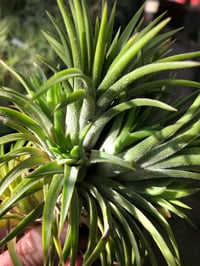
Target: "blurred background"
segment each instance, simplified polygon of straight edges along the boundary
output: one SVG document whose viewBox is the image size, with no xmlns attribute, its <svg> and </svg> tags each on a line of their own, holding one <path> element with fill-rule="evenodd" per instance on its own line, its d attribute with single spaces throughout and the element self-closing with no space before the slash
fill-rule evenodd
<svg viewBox="0 0 200 266">
<path fill-rule="evenodd" d="M 21 72 L 27 75 L 34 70 L 34 63 L 39 64 L 36 55 L 39 54 L 49 59 L 48 60 L 56 62 L 57 58 L 47 43 L 42 33 L 41 29 L 47 31 L 52 29 L 51 24 L 46 14 L 46 10 L 59 19 L 59 13 L 55 0 L 0 0 L 0 59 L 4 60 L 9 65 L 14 67 Z M 184 27 L 175 36 L 176 41 L 173 45 L 172 53 L 181 53 L 200 50 L 200 0 L 122 0 L 117 0 L 116 29 L 120 26 L 124 28 L 125 26 L 141 5 L 145 4 L 144 13 L 144 20 L 145 24 L 149 23 L 157 16 L 165 12 L 165 16 L 171 17 L 171 21 L 168 26 L 167 30 Z M 197 228 L 192 227 L 177 217 L 172 217 L 171 222 L 175 232 L 180 249 L 182 261 L 182 266 L 200 266 L 200 209 L 199 207 L 200 197 L 198 193 L 194 197 L 190 198 L 188 203 L 192 206 L 193 210 L 188 213 L 191 217 Z M 15 79 L 7 72 L 1 68 L 0 71 L 0 85 L 4 84 L 19 89 Z M 200 69 L 179 71 L 178 76 L 197 81 L 200 81 Z M 91 16 L 94 19 L 100 12 L 102 1 L 96 0 L 87 0 L 90 8 Z M 182 88 L 178 93 L 186 94 L 191 93 L 187 88 Z M 107 0 L 110 8 L 113 6 L 114 0 Z M 5 129 L 1 128 L 0 135 L 4 134 Z M 160 266 L 164 266 L 162 259 Z"/>
</svg>

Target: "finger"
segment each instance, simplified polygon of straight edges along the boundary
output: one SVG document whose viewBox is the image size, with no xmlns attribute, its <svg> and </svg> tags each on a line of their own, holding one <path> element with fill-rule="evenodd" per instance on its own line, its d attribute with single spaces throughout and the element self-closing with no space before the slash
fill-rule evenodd
<svg viewBox="0 0 200 266">
<path fill-rule="evenodd" d="M 41 230 L 41 226 L 39 226 L 34 228 L 27 233 L 18 241 L 17 246 L 17 253 L 18 253 L 23 266 L 38 266 L 43 265 L 43 256 L 42 247 Z M 6 266 L 13 266 L 8 250 L 3 253 L 0 256 L 1 265 Z"/>
<path fill-rule="evenodd" d="M 32 229 L 25 234 L 18 242 L 16 248 L 17 246 L 17 252 L 21 261 L 23 266 L 38 266 L 43 265 L 43 258 L 42 243 L 41 230 L 41 226 L 39 226 Z M 8 251 L 5 251 L 4 253 L 0 255 L 0 261 L 2 266 L 13 266 L 13 264 Z M 80 236 L 79 243 L 79 247 L 80 249 L 84 249 L 86 245 L 87 241 L 87 237 L 85 236 Z M 81 266 L 83 261 L 83 256 L 82 254 L 78 254 L 75 266 Z M 61 242 L 63 242 L 63 241 L 66 236 L 66 228 L 64 228 L 60 238 Z M 70 260 L 66 261 L 66 266 L 70 266 Z"/>
</svg>

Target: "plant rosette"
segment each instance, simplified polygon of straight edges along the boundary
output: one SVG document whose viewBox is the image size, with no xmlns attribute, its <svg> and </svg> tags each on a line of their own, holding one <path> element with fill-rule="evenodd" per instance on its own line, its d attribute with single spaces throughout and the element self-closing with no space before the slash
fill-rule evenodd
<svg viewBox="0 0 200 266">
<path fill-rule="evenodd" d="M 80 253 L 79 244 L 79 237 L 83 228 L 87 229 L 87 238 L 81 258 L 83 266 L 90 266 L 98 259 L 102 266 L 117 264 L 123 266 L 133 265 L 141 266 L 147 257 L 152 265 L 159 265 L 156 254 L 160 252 L 167 265 L 172 266 L 180 265 L 180 257 L 169 217 L 176 215 L 190 222 L 183 210 L 189 208 L 182 199 L 198 191 L 199 172 L 200 98 L 199 94 L 200 84 L 191 80 L 178 79 L 172 75 L 165 79 L 160 78 L 160 72 L 196 67 L 200 64 L 190 59 L 199 57 L 200 52 L 195 52 L 169 56 L 173 36 L 177 31 L 161 32 L 170 20 L 159 17 L 143 28 L 142 20 L 143 6 L 134 16 L 124 30 L 114 31 L 115 13 L 116 5 L 109 14 L 106 1 L 102 1 L 102 13 L 93 26 L 85 0 L 69 0 L 69 11 L 65 6 L 63 0 L 57 0 L 63 24 L 47 13 L 55 29 L 54 33 L 44 32 L 45 37 L 59 58 L 59 64 L 38 56 L 52 74 L 48 78 L 38 66 L 31 77 L 26 77 L 1 61 L 1 65 L 19 80 L 23 88 L 22 93 L 6 86 L 0 88 L 0 98 L 11 103 L 8 107 L 0 106 L 0 117 L 1 123 L 13 129 L 12 133 L 0 137 L 1 152 L 0 161 L 0 195 L 1 199 L 0 212 L 0 227 L 8 227 L 8 233 L 0 242 L 1 247 L 8 244 L 9 252 L 14 252 L 8 243 L 14 243 L 27 229 L 38 223 L 42 224 L 42 242 L 44 258 L 44 265 L 53 265 L 55 256 L 59 258 L 58 265 L 64 265 L 66 261 L 70 261 L 70 266 L 75 266 Z M 183 98 L 174 99 L 170 95 L 181 86 L 193 87 L 193 93 Z M 66 236 L 63 242 L 59 238 L 67 223 Z"/>
</svg>

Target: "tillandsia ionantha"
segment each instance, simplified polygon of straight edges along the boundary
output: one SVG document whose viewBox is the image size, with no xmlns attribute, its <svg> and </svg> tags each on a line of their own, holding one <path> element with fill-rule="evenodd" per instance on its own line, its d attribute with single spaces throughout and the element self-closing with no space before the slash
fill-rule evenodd
<svg viewBox="0 0 200 266">
<path fill-rule="evenodd" d="M 26 77 L 1 61 L 1 65 L 17 78 L 23 87 L 21 92 L 3 85 L 0 90 L 0 98 L 11 103 L 8 107 L 0 106 L 0 119 L 2 123 L 13 129 L 13 132 L 0 137 L 1 152 L 0 159 L 0 227 L 10 226 L 8 233 L 0 242 L 1 247 L 7 245 L 10 253 L 14 253 L 13 249 L 16 239 L 37 222 L 42 224 L 42 241 L 44 257 L 44 265 L 53 265 L 55 254 L 59 257 L 58 265 L 64 265 L 67 260 L 74 266 L 79 252 L 78 243 L 81 225 L 86 227 L 88 231 L 87 245 L 81 254 L 84 266 L 90 266 L 98 259 L 101 265 L 141 266 L 147 257 L 152 265 L 159 265 L 155 251 L 159 251 L 167 265 L 172 266 L 180 265 L 180 257 L 168 216 L 175 215 L 190 221 L 183 210 L 188 207 L 182 199 L 198 190 L 200 163 L 200 108 L 199 83 L 170 76 L 165 79 L 160 77 L 159 72 L 200 66 L 198 62 L 189 60 L 199 56 L 200 52 L 195 52 L 170 56 L 171 40 L 176 30 L 162 33 L 169 20 L 160 16 L 144 27 L 142 22 L 143 6 L 134 16 L 124 30 L 114 30 L 116 5 L 109 14 L 106 1 L 102 1 L 102 13 L 94 25 L 91 21 L 87 5 L 85 0 L 69 0 L 69 10 L 65 5 L 63 0 L 56 0 L 63 20 L 63 25 L 48 13 L 49 18 L 55 29 L 54 33 L 44 32 L 45 37 L 58 56 L 59 62 L 51 62 L 46 58 L 38 57 L 50 70 L 48 76 L 38 67 L 31 77 Z M 193 93 L 180 99 L 171 100 L 170 94 L 180 86 L 186 86 L 194 89 Z M 63 246 L 59 237 L 64 227 L 67 231 Z"/>
</svg>

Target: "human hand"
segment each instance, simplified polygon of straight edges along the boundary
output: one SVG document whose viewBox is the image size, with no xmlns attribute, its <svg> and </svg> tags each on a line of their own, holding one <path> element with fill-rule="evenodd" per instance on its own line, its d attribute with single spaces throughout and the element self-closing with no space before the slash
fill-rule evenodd
<svg viewBox="0 0 200 266">
<path fill-rule="evenodd" d="M 42 243 L 41 230 L 41 226 L 38 226 L 33 228 L 29 231 L 18 241 L 16 246 L 17 252 L 21 261 L 22 266 L 42 266 L 43 264 L 43 258 Z M 8 251 L 4 251 L 0 256 L 0 265 L 3 266 L 13 266 L 13 264 Z M 83 255 L 79 254 L 76 261 L 76 266 L 81 266 L 82 264 L 82 256 Z M 65 265 L 65 266 L 69 266 L 70 264 L 70 260 L 68 259 Z M 2 232 L 0 232 L 0 237 L 2 238 L 3 237 Z"/>
<path fill-rule="evenodd" d="M 16 246 L 17 252 L 20 258 L 21 262 L 23 266 L 38 266 L 43 265 L 43 254 L 42 249 L 41 230 L 41 226 L 37 226 L 39 227 L 35 227 L 26 233 L 18 242 Z M 0 261 L 2 266 L 13 266 L 13 264 L 8 251 L 6 249 L 0 256 Z"/>
</svg>

